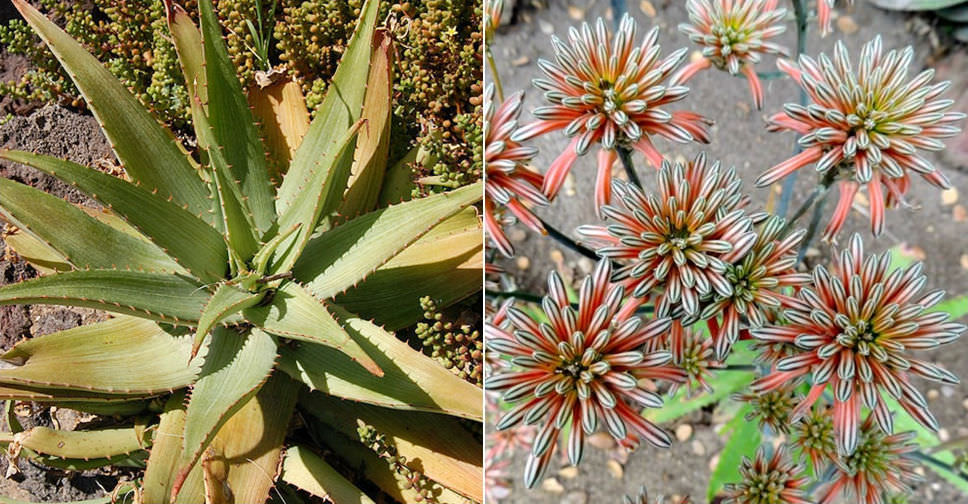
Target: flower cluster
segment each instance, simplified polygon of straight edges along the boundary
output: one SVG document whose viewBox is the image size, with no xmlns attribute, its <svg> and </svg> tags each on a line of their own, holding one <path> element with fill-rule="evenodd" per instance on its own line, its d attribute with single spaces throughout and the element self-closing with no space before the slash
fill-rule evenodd
<svg viewBox="0 0 968 504">
<path fill-rule="evenodd" d="M 684 380 L 683 372 L 670 365 L 672 357 L 668 351 L 642 352 L 642 346 L 669 329 L 671 318 L 657 318 L 647 323 L 636 317 L 625 314 L 622 305 L 624 290 L 621 286 L 610 282 L 611 270 L 609 261 L 601 261 L 581 285 L 577 310 L 569 302 L 563 281 L 557 273 L 550 273 L 548 280 L 548 294 L 541 303 L 544 321 L 539 322 L 520 309 L 512 307 L 506 311 L 510 326 L 502 328 L 491 325 L 488 329 L 487 349 L 511 357 L 511 367 L 497 370 L 486 380 L 487 388 L 503 393 L 503 400 L 516 405 L 499 420 L 496 427 L 500 430 L 523 424 L 539 424 L 525 472 L 525 482 L 529 488 L 539 479 L 549 464 L 562 429 L 571 426 L 567 441 L 567 456 L 574 466 L 582 459 L 585 436 L 596 432 L 600 424 L 621 444 L 634 447 L 642 437 L 654 446 L 667 447 L 671 442 L 670 435 L 638 414 L 643 407 L 659 408 L 663 402 L 658 395 L 645 388 L 642 381 L 651 379 Z"/>
<path fill-rule="evenodd" d="M 764 54 L 789 55 L 785 48 L 769 40 L 785 32 L 786 26 L 780 23 L 787 11 L 777 7 L 778 0 L 688 0 L 686 5 L 690 22 L 679 25 L 679 30 L 688 36 L 691 42 L 702 46 L 702 57 L 685 66 L 672 79 L 673 84 L 684 83 L 699 71 L 715 66 L 734 75 L 741 73 L 748 80 L 756 108 L 761 109 L 764 97 L 762 85 L 754 67 Z"/>
<path fill-rule="evenodd" d="M 793 462 L 786 447 L 781 445 L 770 457 L 762 446 L 757 451 L 754 460 L 743 457 L 740 473 L 743 478 L 742 482 L 725 485 L 725 489 L 723 504 L 812 504 L 808 497 L 806 488 L 810 480 L 805 474 L 803 467 Z"/>
<path fill-rule="evenodd" d="M 664 106 L 686 98 L 688 87 L 664 83 L 686 56 L 685 48 L 659 59 L 658 27 L 652 28 L 639 45 L 635 47 L 636 23 L 626 13 L 614 35 L 600 17 L 593 28 L 587 24 L 569 30 L 568 44 L 554 36 L 555 61 L 539 60 L 538 65 L 548 78 L 534 79 L 534 84 L 551 104 L 534 109 L 537 121 L 521 128 L 512 136 L 512 140 L 521 141 L 556 130 L 563 130 L 572 139 L 568 147 L 551 165 L 545 175 L 543 191 L 551 199 L 557 194 L 577 157 L 586 153 L 593 143 L 601 144 L 595 198 L 598 207 L 610 201 L 611 168 L 618 156 L 617 148 L 635 149 L 645 154 L 650 163 L 657 167 L 662 163 L 662 156 L 654 147 L 650 137 L 656 135 L 680 142 L 698 141 L 708 143 L 707 120 L 698 114 L 686 111 L 667 111 Z"/>
<path fill-rule="evenodd" d="M 837 42 L 832 59 L 822 53 L 818 60 L 805 55 L 800 56 L 798 66 L 782 60 L 779 66 L 805 90 L 811 103 L 806 106 L 788 104 L 770 119 L 773 131 L 791 130 L 802 135 L 799 141 L 804 151 L 768 169 L 757 181 L 758 186 L 768 185 L 807 165 L 816 164 L 817 172 L 828 173 L 831 181 L 839 180 L 840 200 L 825 233 L 829 237 L 835 235 L 842 226 L 856 194 L 861 187 L 866 187 L 869 195 L 872 232 L 878 236 L 884 229 L 884 208 L 903 203 L 912 171 L 939 188 L 948 189 L 951 183 L 918 151 L 936 151 L 944 149 L 943 139 L 957 135 L 961 131 L 956 123 L 965 118 L 965 113 L 948 111 L 955 102 L 941 97 L 951 82 L 931 83 L 935 71 L 928 69 L 909 80 L 905 77 L 914 55 L 913 48 L 883 52 L 880 36 L 863 46 L 856 68 L 852 65 L 845 44 Z"/>
<path fill-rule="evenodd" d="M 687 96 L 686 80 L 712 66 L 748 79 L 757 108 L 763 103 L 763 90 L 754 67 L 767 55 L 788 56 L 776 40 L 784 31 L 785 13 L 776 0 L 686 0 L 689 22 L 678 28 L 702 49 L 698 57 L 677 71 L 687 52 L 684 48 L 661 57 L 656 27 L 634 46 L 636 25 L 627 14 L 613 33 L 603 20 L 570 29 L 566 42 L 553 36 L 554 60 L 537 63 L 545 75 L 533 82 L 550 104 L 534 109 L 537 121 L 518 128 L 515 120 L 522 101 L 516 94 L 496 113 L 488 109 L 488 176 L 494 161 L 496 188 L 504 192 L 490 199 L 511 211 L 551 203 L 578 157 L 597 144 L 599 150 L 594 199 L 601 222 L 577 227 L 582 243 L 568 242 L 565 232 L 550 233 L 569 248 L 600 259 L 591 275 L 583 280 L 575 303 L 558 273 L 549 274 L 547 295 L 530 312 L 507 301 L 494 314 L 485 331 L 490 365 L 487 389 L 508 404 L 489 439 L 488 463 L 501 451 L 529 450 L 524 479 L 531 488 L 548 468 L 560 442 L 570 464 L 580 463 L 586 437 L 602 428 L 623 448 L 637 447 L 641 438 L 660 448 L 670 444 L 669 435 L 642 415 L 643 408 L 662 408 L 659 393 L 712 393 L 719 373 L 754 369 L 758 376 L 747 390 L 730 396 L 743 404 L 744 419 L 782 437 L 785 444 L 765 444 L 738 467 L 742 481 L 726 485 L 716 497 L 726 504 L 830 504 L 843 496 L 868 504 L 883 503 L 893 493 L 907 493 L 917 478 L 911 433 L 894 433 L 894 414 L 901 409 L 926 428 L 939 428 L 913 378 L 958 384 L 955 374 L 912 353 L 952 342 L 967 328 L 937 309 L 942 291 L 921 292 L 926 283 L 920 264 L 893 270 L 889 254 L 865 254 L 859 234 L 831 261 L 801 262 L 817 227 L 797 230 L 796 223 L 832 184 L 839 184 L 841 197 L 825 236 L 832 239 L 842 226 L 857 192 L 864 187 L 870 195 L 873 234 L 883 231 L 885 207 L 903 203 L 913 171 L 940 188 L 949 182 L 922 154 L 944 148 L 941 139 L 957 134 L 964 114 L 950 111 L 953 101 L 941 98 L 949 83 L 934 83 L 932 70 L 908 79 L 913 50 L 883 52 L 879 38 L 863 46 L 856 69 L 840 42 L 831 57 L 799 55 L 797 65 L 781 58 L 777 65 L 804 89 L 808 105 L 789 104 L 770 119 L 769 130 L 798 132 L 798 154 L 766 171 L 756 182 L 767 186 L 810 164 L 823 175 L 814 194 L 790 220 L 753 209 L 736 172 L 700 153 L 690 162 L 666 160 L 651 143 L 655 135 L 682 142 L 709 141 L 706 118 L 691 112 L 665 110 Z M 558 129 L 568 134 L 570 144 L 540 174 L 514 171 L 535 154 L 522 143 Z M 631 165 L 631 150 L 639 150 L 656 169 L 654 183 L 640 184 Z M 497 246 L 510 255 L 510 244 L 502 248 L 497 206 L 490 206 L 488 230 Z M 833 0 L 817 0 L 820 23 L 828 31 Z M 630 181 L 612 177 L 613 165 L 621 157 Z M 625 496 L 624 504 L 651 504 L 644 488 L 638 496 Z M 797 4 L 796 19 L 805 21 L 802 5 Z M 498 178 L 515 176 L 522 185 Z"/>
<path fill-rule="evenodd" d="M 766 392 L 782 387 L 792 380 L 810 374 L 812 386 L 808 395 L 795 409 L 794 420 L 804 414 L 828 389 L 832 392 L 834 428 L 838 450 L 844 454 L 852 454 L 858 445 L 860 418 L 863 406 L 869 409 L 878 426 L 886 433 L 893 432 L 893 419 L 884 391 L 916 420 L 926 427 L 937 431 L 937 422 L 927 407 L 927 402 L 910 380 L 914 376 L 945 383 L 958 383 L 958 378 L 938 365 L 909 355 L 911 350 L 928 349 L 954 341 L 965 329 L 964 325 L 948 321 L 948 313 L 929 310 L 943 298 L 943 291 L 920 292 L 925 280 L 920 262 L 907 268 L 889 271 L 890 255 L 864 254 L 861 237 L 855 234 L 829 270 L 821 265 L 814 268 L 812 285 L 798 290 L 796 305 L 784 311 L 785 324 L 767 326 L 751 331 L 760 341 L 785 343 L 792 346 L 791 354 L 772 363 L 772 372 L 752 384 L 753 392 Z"/>
<path fill-rule="evenodd" d="M 495 88 L 492 83 L 486 87 L 484 112 L 487 126 L 485 134 L 485 157 L 486 167 L 485 190 L 485 229 L 492 242 L 501 253 L 509 257 L 513 255 L 513 247 L 502 229 L 502 211 L 506 210 L 527 226 L 540 233 L 545 233 L 542 223 L 531 211 L 528 205 L 543 206 L 549 202 L 539 189 L 544 181 L 542 176 L 525 165 L 537 154 L 537 149 L 523 146 L 511 138 L 518 126 L 517 121 L 523 99 L 523 92 L 516 93 L 495 108 L 494 99 Z"/>
</svg>

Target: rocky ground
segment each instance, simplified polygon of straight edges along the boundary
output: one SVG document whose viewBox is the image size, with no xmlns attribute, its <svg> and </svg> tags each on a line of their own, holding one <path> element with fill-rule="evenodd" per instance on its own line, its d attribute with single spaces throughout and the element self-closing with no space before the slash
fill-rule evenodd
<svg viewBox="0 0 968 504">
<path fill-rule="evenodd" d="M 610 450 L 590 449 L 578 470 L 554 463 L 537 489 L 527 491 L 520 482 L 525 456 L 516 456 L 509 471 L 514 487 L 511 496 L 501 502 L 526 503 L 617 503 L 643 485 L 667 496 L 693 495 L 693 502 L 704 502 L 708 478 L 725 442 L 715 431 L 722 421 L 712 409 L 697 412 L 665 427 L 675 431 L 680 441 L 667 451 L 644 447 L 624 460 Z M 913 208 L 888 211 L 886 233 L 876 240 L 869 234 L 864 200 L 859 200 L 841 235 L 841 240 L 856 230 L 862 233 L 869 249 L 879 252 L 904 242 L 907 253 L 924 259 L 929 287 L 944 288 L 950 295 L 968 294 L 968 219 L 965 208 L 968 191 L 968 135 L 949 141 L 949 150 L 931 158 L 950 178 L 957 189 L 943 194 L 918 179 L 909 194 Z M 752 180 L 761 172 L 792 154 L 793 136 L 766 132 L 764 119 L 798 97 L 796 85 L 787 79 L 765 82 L 766 98 L 763 111 L 753 109 L 745 80 L 712 71 L 700 74 L 690 82 L 691 92 L 680 108 L 701 112 L 716 121 L 709 146 L 679 145 L 657 140 L 657 148 L 668 156 L 691 158 L 701 149 L 738 170 L 755 205 L 763 206 L 769 190 L 753 188 Z M 916 53 L 913 73 L 929 66 L 937 69 L 937 77 L 954 81 L 948 96 L 957 100 L 956 110 L 968 111 L 968 53 L 964 47 L 948 47 L 924 18 L 881 11 L 860 0 L 850 8 L 839 7 L 834 33 L 821 40 L 814 20 L 809 26 L 808 52 L 829 51 L 840 38 L 854 55 L 864 43 L 881 34 L 886 49 L 914 45 Z M 543 100 L 529 82 L 540 74 L 535 61 L 551 57 L 550 34 L 564 35 L 567 27 L 599 17 L 615 18 L 608 0 L 552 0 L 538 7 L 520 5 L 490 43 L 506 92 L 528 89 L 523 120 L 531 120 L 529 111 Z M 593 263 L 565 249 L 552 240 L 534 235 L 519 226 L 510 231 L 519 257 L 500 261 L 522 288 L 540 293 L 547 271 L 555 267 L 571 278 L 583 276 Z M 536 212 L 572 237 L 576 226 L 597 221 L 593 209 L 595 158 L 591 154 L 579 160 L 563 191 L 551 207 Z M 639 37 L 654 24 L 660 27 L 664 54 L 689 43 L 675 28 L 687 19 L 684 2 L 668 0 L 631 0 L 628 9 L 640 25 Z M 968 435 L 968 385 L 945 387 L 920 382 L 922 390 L 927 390 L 930 406 L 943 427 L 942 438 Z M 958 504 L 968 502 L 955 488 L 929 471 L 910 503 Z M 925 356 L 968 378 L 968 337 Z M 564 134 L 552 133 L 532 142 L 542 151 L 533 164 L 543 171 L 566 145 Z M 800 175 L 792 208 L 796 208 L 816 181 L 806 172 Z M 824 260 L 831 252 L 831 245 L 815 243 L 809 254 L 814 260 Z M 794 46 L 795 32 L 783 35 L 788 48 Z M 642 175 L 648 176 L 642 157 L 634 157 Z M 771 59 L 761 69 L 774 70 Z"/>
</svg>

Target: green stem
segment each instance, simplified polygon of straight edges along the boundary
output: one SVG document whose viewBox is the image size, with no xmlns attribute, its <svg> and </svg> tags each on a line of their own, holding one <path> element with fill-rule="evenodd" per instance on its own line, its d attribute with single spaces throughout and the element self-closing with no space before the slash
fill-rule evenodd
<svg viewBox="0 0 968 504">
<path fill-rule="evenodd" d="M 539 217 L 539 219 L 546 230 L 549 236 L 569 249 L 584 256 L 596 261 L 600 259 L 598 255 L 592 250 L 579 244 L 575 241 Z"/>
<path fill-rule="evenodd" d="M 505 299 L 513 298 L 528 302 L 537 303 L 541 303 L 543 297 L 537 294 L 525 291 L 518 290 L 510 291 L 500 291 L 485 289 L 485 297 Z M 636 311 L 636 313 L 651 313 L 654 311 L 654 307 L 649 305 L 639 307 Z M 579 307 L 578 303 L 571 303 L 572 307 L 577 309 Z"/>
<path fill-rule="evenodd" d="M 631 158 L 631 150 L 625 147 L 618 147 L 617 150 L 624 169 L 630 182 L 640 188 L 643 187 L 639 178 L 635 170 L 633 162 Z"/>
<path fill-rule="evenodd" d="M 486 57 L 491 73 L 491 80 L 495 85 L 499 101 L 503 102 L 505 98 L 503 88 L 492 52 L 489 46 L 485 49 Z"/>
<path fill-rule="evenodd" d="M 797 261 L 798 263 L 802 261 L 811 242 L 816 234 L 823 212 L 827 196 L 830 191 L 824 190 L 821 194 L 819 199 L 814 207 L 812 216 L 802 243 L 798 252 Z"/>
<path fill-rule="evenodd" d="M 793 0 L 795 17 L 795 21 L 797 29 L 797 51 L 796 55 L 797 59 L 806 52 L 806 48 L 807 12 L 804 0 Z M 785 216 L 791 200 L 794 189 L 797 172 L 796 170 L 784 179 L 780 200 L 777 207 L 776 215 Z M 800 85 L 799 98 L 800 105 L 805 106 L 807 102 L 807 97 L 806 90 Z M 799 134 L 794 144 L 794 155 L 798 154 L 801 150 L 799 143 Z"/>
<path fill-rule="evenodd" d="M 968 475 L 964 474 L 961 470 L 929 454 L 924 453 L 920 451 L 917 451 L 912 454 L 923 461 L 946 470 L 950 472 L 963 480 L 968 481 Z"/>
</svg>

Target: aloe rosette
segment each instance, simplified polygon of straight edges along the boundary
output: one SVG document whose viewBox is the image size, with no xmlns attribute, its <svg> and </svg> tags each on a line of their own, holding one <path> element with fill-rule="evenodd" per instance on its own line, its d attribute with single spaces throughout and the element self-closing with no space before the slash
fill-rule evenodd
<svg viewBox="0 0 968 504">
<path fill-rule="evenodd" d="M 0 434 L 0 441 L 23 456 L 62 467 L 93 467 L 128 461 L 148 468 L 136 486 L 142 502 L 228 502 L 266 501 L 274 480 L 312 493 L 374 502 L 318 454 L 325 452 L 366 468 L 360 475 L 401 503 L 423 498 L 482 500 L 480 446 L 464 422 L 481 420 L 482 391 L 396 338 L 392 331 L 415 323 L 422 313 L 418 298 L 429 293 L 442 306 L 480 290 L 481 224 L 474 208 L 482 193 L 481 183 L 426 197 L 410 199 L 411 188 L 397 183 L 388 162 L 392 43 L 377 26 L 378 0 L 367 0 L 325 99 L 310 124 L 301 95 L 264 107 L 264 97 L 243 93 L 224 44 L 211 0 L 199 0 L 199 28 L 184 9 L 166 1 L 170 31 L 189 87 L 198 157 L 186 150 L 111 73 L 67 34 L 23 0 L 13 3 L 69 73 L 104 131 L 125 171 L 123 179 L 68 161 L 22 151 L 0 150 L 0 158 L 27 165 L 77 187 L 105 208 L 91 212 L 25 185 L 0 178 L 0 213 L 9 224 L 7 243 L 45 276 L 0 288 L 0 304 L 51 304 L 93 308 L 114 314 L 109 320 L 24 341 L 1 356 L 0 397 L 129 417 L 155 411 L 148 429 L 140 422 L 111 431 L 30 430 Z M 375 454 L 356 438 L 359 421 L 393 439 L 401 431 L 409 434 L 396 448 L 402 457 L 421 460 L 424 486 L 404 485 L 395 473 L 380 474 Z M 297 410 L 310 418 L 311 443 L 286 440 L 290 419 Z M 282 127 L 303 118 L 303 127 Z"/>
</svg>

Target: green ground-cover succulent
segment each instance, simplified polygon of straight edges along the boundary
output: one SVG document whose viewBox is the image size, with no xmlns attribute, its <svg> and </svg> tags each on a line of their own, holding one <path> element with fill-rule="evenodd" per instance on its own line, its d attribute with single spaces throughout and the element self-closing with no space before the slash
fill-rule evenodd
<svg viewBox="0 0 968 504">
<path fill-rule="evenodd" d="M 26 400 L 120 417 L 117 428 L 85 431 L 23 430 L 9 414 L 10 432 L 0 434 L 10 453 L 57 467 L 86 468 L 113 464 L 146 465 L 144 477 L 121 488 L 145 503 L 255 503 L 270 498 L 270 489 L 293 487 L 340 502 L 371 502 L 376 490 L 404 503 L 482 501 L 479 431 L 483 391 L 396 338 L 391 331 L 416 323 L 424 313 L 418 298 L 427 293 L 444 306 L 481 289 L 481 235 L 474 204 L 482 197 L 481 183 L 415 200 L 400 167 L 388 167 L 393 41 L 377 26 L 379 0 L 367 0 L 328 91 L 310 124 L 301 93 L 289 87 L 260 108 L 262 97 L 243 94 L 211 0 L 198 1 L 200 30 L 182 7 L 167 4 L 167 25 L 186 80 L 198 150 L 193 157 L 94 56 L 24 0 L 13 3 L 55 54 L 96 116 L 124 169 L 125 180 L 64 160 L 18 151 L 0 150 L 0 158 L 28 165 L 75 186 L 99 202 L 106 210 L 85 210 L 25 185 L 0 178 L 0 215 L 15 229 L 7 243 L 46 276 L 0 288 L 0 304 L 53 304 L 100 309 L 115 314 L 109 320 L 24 341 L 0 357 L 0 399 Z"/>
<path fill-rule="evenodd" d="M 434 0 L 407 2 L 397 0 L 383 3 L 377 17 L 396 44 L 394 67 L 397 75 L 392 102 L 393 141 L 391 158 L 398 159 L 414 146 L 421 147 L 421 157 L 410 164 L 412 178 L 421 182 L 420 193 L 471 183 L 481 177 L 481 94 L 482 2 L 475 0 Z M 318 111 L 363 6 L 363 0 L 215 0 L 217 20 L 225 30 L 227 52 L 244 87 L 259 87 L 282 75 L 295 81 L 305 94 L 310 111 Z M 38 0 L 49 16 L 97 57 L 151 110 L 153 115 L 179 133 L 191 131 L 191 99 L 168 30 L 163 0 L 89 0 L 82 9 L 73 0 Z M 0 42 L 9 53 L 25 56 L 32 67 L 12 82 L 0 82 L 0 95 L 85 107 L 81 94 L 29 27 L 19 19 L 0 25 Z M 196 23 L 197 0 L 185 0 L 182 5 Z"/>
</svg>

